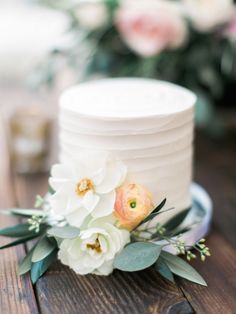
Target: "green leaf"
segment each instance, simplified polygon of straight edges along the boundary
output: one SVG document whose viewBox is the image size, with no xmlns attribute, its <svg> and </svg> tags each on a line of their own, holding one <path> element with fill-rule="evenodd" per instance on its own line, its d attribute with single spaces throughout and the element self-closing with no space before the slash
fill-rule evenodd
<svg viewBox="0 0 236 314">
<path fill-rule="evenodd" d="M 154 264 L 158 257 L 159 257 L 162 247 L 153 243 L 145 242 L 138 242 L 127 245 L 120 254 L 115 257 L 114 263 L 114 267 L 121 270 L 126 271 L 132 272 L 133 271 L 138 271 L 149 267 Z"/>
<path fill-rule="evenodd" d="M 174 233 L 170 233 L 172 234 L 170 235 L 174 237 L 175 236 L 181 235 L 189 231 L 190 230 L 192 229 L 189 227 L 185 227 L 187 228 L 181 228 L 183 229 L 179 228 L 179 230 L 177 227 L 177 229 L 172 232 Z"/>
<path fill-rule="evenodd" d="M 173 273 L 181 277 L 198 284 L 202 285 L 207 286 L 206 282 L 205 281 L 199 273 L 191 266 L 181 258 L 164 251 L 161 252 L 161 256 L 165 261 L 165 262 L 171 271 Z"/>
<path fill-rule="evenodd" d="M 54 237 L 55 240 L 57 244 L 58 249 L 63 241 L 63 239 L 62 238 Z"/>
<path fill-rule="evenodd" d="M 44 204 L 45 201 L 44 198 L 39 195 L 36 195 L 36 197 L 34 207 L 37 208 L 42 208 Z"/>
<path fill-rule="evenodd" d="M 49 185 L 48 188 L 48 193 L 50 194 L 54 194 L 55 192 L 53 188 Z"/>
<path fill-rule="evenodd" d="M 35 230 L 29 230 L 30 224 L 26 223 L 22 223 L 24 224 L 18 224 L 14 226 L 8 227 L 0 230 L 0 236 L 14 237 L 15 238 L 19 237 L 34 236 L 34 235 L 38 236 L 40 235 L 46 230 L 47 226 L 46 224 L 42 224 L 40 225 L 40 229 L 38 233 L 35 232 Z"/>
<path fill-rule="evenodd" d="M 52 263 L 56 260 L 57 254 L 57 249 L 54 249 L 49 255 L 42 260 L 38 262 L 34 263 L 32 263 L 31 272 L 31 279 L 34 285 L 40 277 L 45 273 Z"/>
<path fill-rule="evenodd" d="M 162 226 L 166 229 L 166 230 L 171 232 L 179 226 L 184 220 L 188 214 L 191 208 L 187 208 L 179 213 L 173 217 Z"/>
<path fill-rule="evenodd" d="M 76 227 L 70 226 L 66 226 L 62 227 L 53 227 L 47 231 L 47 234 L 50 236 L 56 237 L 64 239 L 71 239 L 75 238 L 79 235 L 80 231 L 80 229 Z"/>
<path fill-rule="evenodd" d="M 31 249 L 26 255 L 20 263 L 19 266 L 18 271 L 19 275 L 22 275 L 28 272 L 29 270 L 30 272 L 32 261 L 31 262 L 32 258 L 32 257 L 35 246 L 34 245 Z"/>
<path fill-rule="evenodd" d="M 169 281 L 173 283 L 175 283 L 173 275 L 170 269 L 167 264 L 166 264 L 164 259 L 160 256 L 159 257 L 156 263 L 155 264 L 155 268 L 157 272 L 161 274 L 161 276 L 168 280 Z"/>
<path fill-rule="evenodd" d="M 30 217 L 34 215 L 35 216 L 45 217 L 46 215 L 46 213 L 44 211 L 35 209 L 24 209 L 12 208 L 14 209 L 5 210 L 0 212 L 1 213 L 8 215 L 21 216 L 26 217 Z"/>
<path fill-rule="evenodd" d="M 159 214 L 159 212 L 164 206 L 166 202 L 166 197 L 151 213 L 151 214 L 144 219 L 140 224 L 142 224 L 148 221 L 153 219 L 155 216 Z"/>
<path fill-rule="evenodd" d="M 166 202 L 166 197 L 154 210 L 152 213 L 157 213 L 165 206 Z"/>
<path fill-rule="evenodd" d="M 203 92 L 198 90 L 197 92 L 196 90 L 197 96 L 197 102 L 195 108 L 195 114 L 196 124 L 200 127 L 207 127 L 209 126 L 209 122 L 213 120 L 214 114 L 214 110 L 213 106 L 212 101 L 210 98 L 210 96 Z"/>
<path fill-rule="evenodd" d="M 40 239 L 35 248 L 32 257 L 32 262 L 35 263 L 44 259 L 56 248 L 56 244 L 55 241 L 51 241 L 45 236 Z"/>
<path fill-rule="evenodd" d="M 34 233 L 34 235 L 22 237 L 17 240 L 14 241 L 0 247 L 0 250 L 3 249 L 18 245 L 25 242 L 29 241 L 39 236 L 39 234 Z"/>
<path fill-rule="evenodd" d="M 1 236 L 14 237 L 19 237 L 26 236 L 33 233 L 29 229 L 30 225 L 26 223 L 24 224 L 19 224 L 9 227 L 5 228 L 0 230 L 0 234 Z"/>
</svg>

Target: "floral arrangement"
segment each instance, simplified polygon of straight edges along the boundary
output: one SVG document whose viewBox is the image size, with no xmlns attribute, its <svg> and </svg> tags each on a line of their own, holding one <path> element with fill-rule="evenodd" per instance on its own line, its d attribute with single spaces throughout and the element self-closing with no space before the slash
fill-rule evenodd
<svg viewBox="0 0 236 314">
<path fill-rule="evenodd" d="M 185 255 L 188 261 L 197 257 L 192 248 L 199 253 L 202 261 L 210 255 L 209 248 L 204 244 L 205 240 L 201 239 L 191 247 L 186 244 L 181 237 L 191 226 L 183 228 L 182 224 L 190 209 L 186 209 L 175 215 L 163 224 L 159 223 L 159 215 L 171 209 L 163 209 L 167 199 L 161 200 L 159 205 L 153 204 L 152 194 L 143 186 L 137 183 L 128 182 L 126 166 L 120 160 L 112 160 L 107 157 L 101 158 L 97 155 L 95 159 L 83 158 L 79 160 L 64 164 L 57 164 L 52 167 L 51 176 L 49 180 L 50 187 L 48 195 L 43 198 L 37 195 L 35 205 L 36 209 L 11 209 L 4 211 L 5 214 L 17 216 L 24 220 L 21 224 L 0 230 L 0 236 L 13 237 L 17 239 L 1 247 L 3 249 L 34 239 L 38 239 L 19 265 L 19 272 L 21 276 L 29 271 L 34 284 L 57 258 L 63 263 L 80 275 L 92 274 L 101 275 L 110 275 L 114 269 L 131 272 L 143 270 L 153 265 L 157 271 L 167 280 L 174 282 L 173 274 L 184 278 L 201 285 L 207 285 L 204 280 L 188 263 L 178 256 L 168 252 L 168 247 L 175 248 L 177 254 Z"/>
<path fill-rule="evenodd" d="M 229 105 L 230 100 L 225 100 L 225 96 L 234 90 L 234 86 L 236 79 L 236 7 L 233 0 L 95 0 L 66 1 L 38 0 L 65 13 L 69 17 L 70 25 L 68 32 L 71 36 L 71 40 L 65 45 L 59 46 L 52 50 L 47 61 L 40 66 L 33 83 L 52 82 L 58 74 L 69 68 L 73 70 L 75 75 L 74 79 L 84 79 L 94 75 L 111 76 L 130 76 L 156 78 L 174 82 L 192 90 L 198 95 L 197 120 L 200 125 L 210 127 L 219 126 L 218 120 L 219 116 L 209 122 L 216 104 L 222 104 L 224 98 L 224 106 Z"/>
</svg>

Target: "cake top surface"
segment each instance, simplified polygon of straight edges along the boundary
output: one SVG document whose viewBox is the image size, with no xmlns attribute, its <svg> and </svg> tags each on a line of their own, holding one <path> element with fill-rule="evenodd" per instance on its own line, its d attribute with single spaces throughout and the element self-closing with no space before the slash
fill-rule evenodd
<svg viewBox="0 0 236 314">
<path fill-rule="evenodd" d="M 116 79 L 104 79 L 80 84 L 67 89 L 62 95 L 60 99 L 60 107 L 73 113 L 91 117 L 110 118 L 116 119 L 121 118 L 137 118 L 167 115 L 173 114 L 187 110 L 194 106 L 196 99 L 195 95 L 186 89 L 167 82 L 149 79 L 129 78 L 120 78 Z"/>
</svg>

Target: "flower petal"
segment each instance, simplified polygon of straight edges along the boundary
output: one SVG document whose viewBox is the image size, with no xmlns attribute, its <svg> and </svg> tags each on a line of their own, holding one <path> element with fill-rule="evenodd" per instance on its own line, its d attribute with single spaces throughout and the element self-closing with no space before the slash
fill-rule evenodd
<svg viewBox="0 0 236 314">
<path fill-rule="evenodd" d="M 97 185 L 102 184 L 100 183 L 104 180 L 106 173 L 106 168 L 104 167 L 99 169 L 93 174 L 93 176 L 91 178 L 94 184 Z"/>
<path fill-rule="evenodd" d="M 112 273 L 113 269 L 113 260 L 111 260 L 106 262 L 105 262 L 98 268 L 94 271 L 93 270 L 93 274 L 100 275 L 108 275 Z"/>
<path fill-rule="evenodd" d="M 107 232 L 102 228 L 97 227 L 97 228 L 95 227 L 93 228 L 86 229 L 82 231 L 81 230 L 80 237 L 82 239 L 87 239 L 91 237 L 92 237 L 93 234 L 102 234 L 107 235 Z"/>
<path fill-rule="evenodd" d="M 92 212 L 98 203 L 100 198 L 98 197 L 100 196 L 96 195 L 93 191 L 88 191 L 85 195 L 82 200 L 82 204 L 85 208 L 86 209 L 90 212 Z"/>
<path fill-rule="evenodd" d="M 92 216 L 96 218 L 106 216 L 112 213 L 114 209 L 115 199 L 116 196 L 115 191 L 112 191 L 112 192 L 102 195 L 101 196 L 99 201 L 95 208 L 91 214 Z"/>
<path fill-rule="evenodd" d="M 77 194 L 72 191 L 72 193 L 68 194 L 68 199 L 66 211 L 69 213 L 70 212 L 72 212 L 81 207 L 82 207 L 82 198 L 77 195 Z"/>
<path fill-rule="evenodd" d="M 52 166 L 51 172 L 51 176 L 55 178 L 72 179 L 73 177 L 73 170 L 69 165 L 65 164 L 56 164 Z"/>
<path fill-rule="evenodd" d="M 107 154 L 108 156 L 107 152 L 100 151 L 96 150 L 97 151 L 91 150 L 82 150 L 78 156 L 75 161 L 75 165 L 79 165 L 78 170 L 79 172 L 80 168 L 82 171 L 85 170 L 86 177 L 87 176 L 89 176 L 98 171 L 98 169 L 104 168 L 106 166 Z M 84 165 L 83 166 L 82 170 L 80 166 L 80 165 Z"/>
<path fill-rule="evenodd" d="M 77 227 L 81 227 L 84 221 L 87 217 L 89 214 L 89 212 L 84 208 L 80 208 L 66 216 L 66 219 L 70 225 Z"/>
<path fill-rule="evenodd" d="M 68 200 L 70 196 L 70 192 L 66 193 L 61 189 L 60 188 L 57 192 L 50 196 L 48 200 L 51 207 L 54 213 L 58 214 L 56 215 L 61 215 L 65 216 L 69 211 L 70 210 L 67 205 L 68 205 Z"/>
<path fill-rule="evenodd" d="M 75 185 L 75 183 L 70 179 L 62 178 L 50 177 L 49 180 L 49 184 L 55 192 L 56 191 L 60 189 L 64 189 L 67 185 L 67 188 L 70 184 L 71 187 Z"/>
<path fill-rule="evenodd" d="M 114 162 L 109 162 L 107 168 L 106 174 L 103 181 L 98 185 L 96 187 L 96 193 L 101 194 L 109 193 L 110 192 L 122 184 L 126 176 L 127 170 L 126 166 L 121 162 L 120 161 L 116 161 Z"/>
</svg>

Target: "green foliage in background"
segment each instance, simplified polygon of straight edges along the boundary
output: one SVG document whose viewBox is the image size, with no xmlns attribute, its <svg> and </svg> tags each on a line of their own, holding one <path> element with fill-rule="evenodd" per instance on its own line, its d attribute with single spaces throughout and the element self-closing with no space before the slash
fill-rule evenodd
<svg viewBox="0 0 236 314">
<path fill-rule="evenodd" d="M 109 13 L 109 22 L 103 26 L 93 30 L 82 29 L 76 12 L 78 4 L 86 1 L 40 0 L 38 2 L 63 12 L 68 18 L 69 23 L 67 31 L 71 36 L 71 44 L 66 47 L 55 47 L 49 54 L 47 59 L 40 65 L 32 78 L 31 84 L 37 86 L 44 84 L 52 85 L 57 75 L 66 68 L 74 69 L 75 75 L 75 80 L 85 80 L 94 76 L 125 77 L 138 77 L 153 78 L 170 81 L 186 87 L 198 94 L 198 101 L 196 114 L 198 125 L 218 132 L 222 129 L 223 123 L 216 109 L 222 104 L 226 107 L 232 105 L 231 101 L 224 102 L 225 95 L 233 91 L 236 80 L 236 39 L 221 36 L 217 31 L 211 32 L 199 33 L 189 25 L 189 37 L 186 44 L 176 50 L 166 50 L 152 57 L 144 58 L 133 52 L 124 42 L 113 23 L 113 13 L 119 4 L 119 0 L 104 0 Z"/>
</svg>

